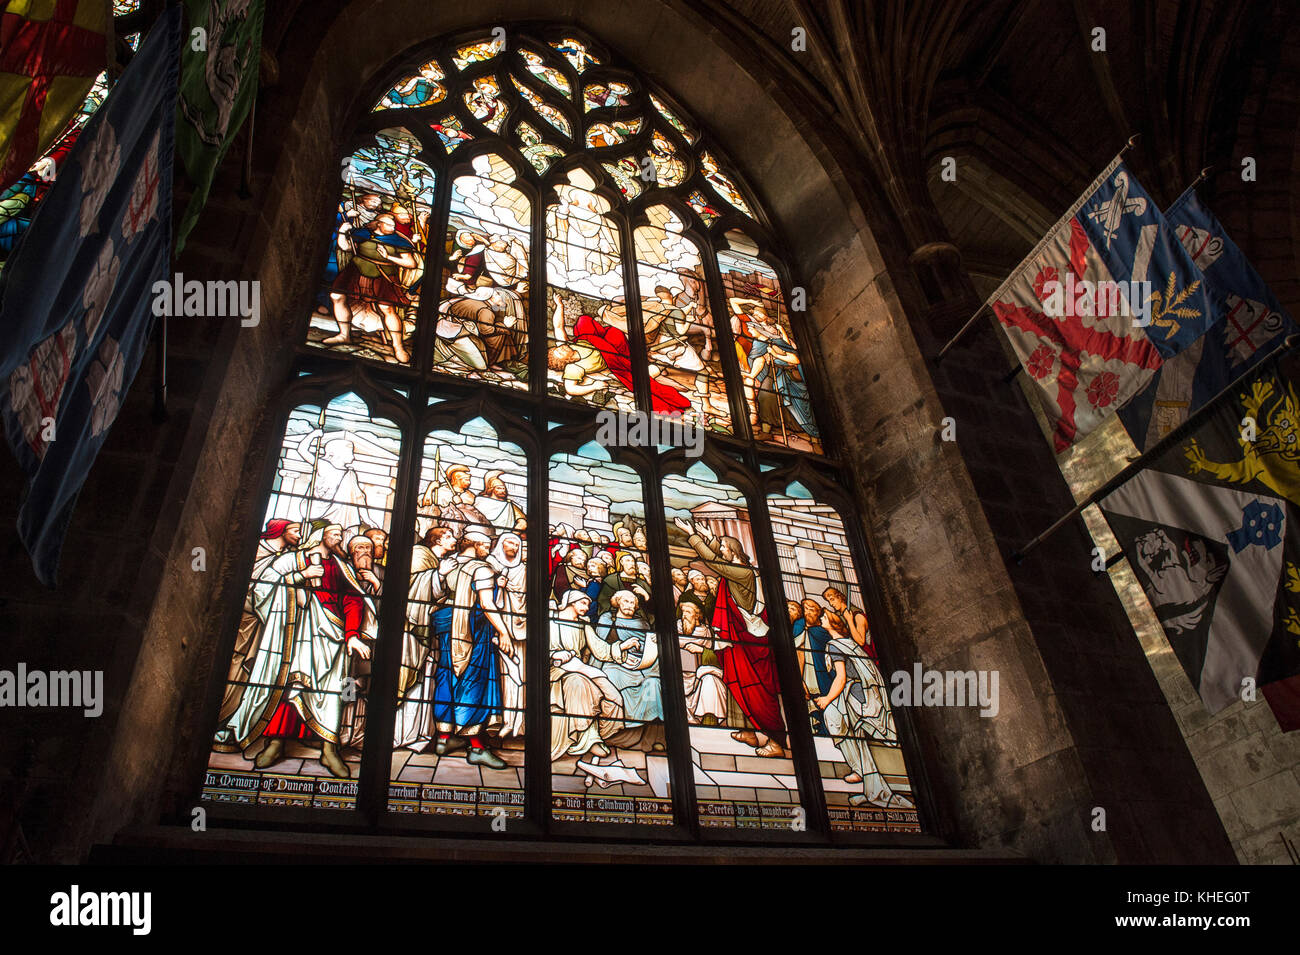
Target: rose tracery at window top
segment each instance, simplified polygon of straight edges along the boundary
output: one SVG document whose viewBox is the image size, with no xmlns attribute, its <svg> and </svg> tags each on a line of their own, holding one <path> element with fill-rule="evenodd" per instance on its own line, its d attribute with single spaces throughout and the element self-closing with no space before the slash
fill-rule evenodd
<svg viewBox="0 0 1300 955">
<path fill-rule="evenodd" d="M 373 811 L 408 821 L 508 814 L 576 828 L 594 823 L 716 831 L 789 828 L 791 817 L 817 807 L 831 830 L 920 831 L 914 795 L 882 677 L 844 514 L 821 501 L 843 499 L 835 460 L 816 457 L 814 489 L 767 474 L 824 452 L 813 396 L 768 228 L 737 171 L 688 113 L 568 29 L 545 37 L 464 38 L 414 57 L 402 75 L 388 76 L 343 160 L 321 275 L 305 318 L 304 346 L 249 560 L 243 607 L 222 684 L 202 798 L 232 805 Z M 604 447 L 597 441 L 599 413 L 671 414 L 705 430 L 705 461 L 683 462 L 677 449 Z"/>
</svg>

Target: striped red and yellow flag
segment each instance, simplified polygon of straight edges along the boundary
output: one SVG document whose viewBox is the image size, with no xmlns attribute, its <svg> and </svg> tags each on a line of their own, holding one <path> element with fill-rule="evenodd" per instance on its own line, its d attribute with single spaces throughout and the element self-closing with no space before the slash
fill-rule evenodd
<svg viewBox="0 0 1300 955">
<path fill-rule="evenodd" d="M 97 75 L 107 67 L 113 37 L 111 0 L 9 0 L 0 16 L 0 191 L 15 182 L 53 143 L 82 104 Z"/>
</svg>

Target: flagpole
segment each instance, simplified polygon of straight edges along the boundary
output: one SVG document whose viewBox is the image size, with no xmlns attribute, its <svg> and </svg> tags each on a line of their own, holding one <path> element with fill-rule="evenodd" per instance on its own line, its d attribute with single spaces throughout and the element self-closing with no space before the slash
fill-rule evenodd
<svg viewBox="0 0 1300 955">
<path fill-rule="evenodd" d="M 1276 349 L 1262 362 L 1241 375 L 1188 417 L 1185 421 L 1149 449 L 1134 459 L 1117 474 L 1034 538 L 1011 555 L 1016 564 L 1022 562 L 1027 554 L 1050 537 L 1089 506 L 1111 493 L 1141 471 L 1148 461 L 1181 440 L 1230 394 L 1235 392 L 1244 382 L 1260 374 L 1266 364 L 1275 364 L 1284 355 L 1300 345 L 1300 334 L 1289 336 L 1281 347 Z"/>
<path fill-rule="evenodd" d="M 989 308 L 989 301 L 995 296 L 990 296 L 948 342 L 943 346 L 934 359 L 936 364 L 940 363 L 951 348 L 970 331 L 979 317 Z M 1136 144 L 1141 134 L 1136 133 L 1131 136 L 1112 161 L 1113 165 L 1131 148 Z M 1073 214 L 1077 210 L 1073 206 L 1071 211 L 1058 219 L 1049 236 L 1055 233 L 1062 220 Z M 1082 195 L 1087 196 L 1096 189 L 1099 184 L 1095 180 Z M 1013 275 L 1018 273 L 1024 264 L 1024 260 L 1013 272 Z M 1032 258 L 1038 251 L 1037 246 L 1026 259 Z M 1107 172 L 1111 169 L 1108 163 Z M 1040 241 L 1039 246 L 1044 243 Z"/>
<path fill-rule="evenodd" d="M 155 371 L 154 406 L 153 415 L 155 423 L 161 423 L 167 419 L 167 382 L 166 378 L 167 370 L 167 338 L 168 320 L 166 314 L 159 317 L 158 335 L 155 345 Z"/>
</svg>

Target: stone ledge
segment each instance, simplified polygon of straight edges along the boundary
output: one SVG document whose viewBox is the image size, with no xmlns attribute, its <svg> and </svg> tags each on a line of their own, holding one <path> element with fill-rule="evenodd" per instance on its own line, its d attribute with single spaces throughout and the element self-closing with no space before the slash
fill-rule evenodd
<svg viewBox="0 0 1300 955">
<path fill-rule="evenodd" d="M 469 863 L 599 864 L 642 863 L 669 864 L 887 864 L 929 864 L 952 865 L 989 864 L 1025 864 L 1031 861 L 1009 850 L 951 849 L 932 839 L 929 846 L 876 848 L 833 846 L 781 846 L 670 844 L 478 837 L 379 835 L 214 828 L 200 835 L 181 827 L 160 825 L 124 830 L 111 844 L 92 847 L 88 861 L 91 865 L 278 863 L 318 864 Z"/>
</svg>

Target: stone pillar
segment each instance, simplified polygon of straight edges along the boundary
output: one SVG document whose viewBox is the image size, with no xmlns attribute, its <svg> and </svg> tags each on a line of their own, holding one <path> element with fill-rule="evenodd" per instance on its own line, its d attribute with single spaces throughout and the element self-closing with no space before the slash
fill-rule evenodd
<svg viewBox="0 0 1300 955">
<path fill-rule="evenodd" d="M 830 383 L 846 423 L 876 566 L 899 640 L 894 663 L 940 670 L 994 670 L 999 674 L 1000 708 L 997 716 L 983 719 L 975 708 L 920 708 L 913 711 L 930 780 L 956 844 L 1011 847 L 1044 862 L 1233 862 L 1226 835 L 1109 579 L 1090 572 L 1092 540 L 1078 521 L 1018 566 L 1008 556 L 1074 504 L 1022 392 L 1002 375 L 1014 366 L 984 318 L 939 366 L 931 358 L 980 303 L 947 234 L 931 234 L 905 257 L 911 273 L 899 277 L 873 262 L 871 237 L 861 232 L 858 241 L 841 251 L 813 288 L 814 313 Z M 949 416 L 956 424 L 956 442 L 941 441 L 941 421 Z M 1093 830 L 1094 808 L 1105 809 L 1106 831 Z M 912 215 L 912 221 L 938 221 L 937 215 Z"/>
</svg>

